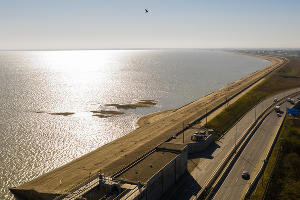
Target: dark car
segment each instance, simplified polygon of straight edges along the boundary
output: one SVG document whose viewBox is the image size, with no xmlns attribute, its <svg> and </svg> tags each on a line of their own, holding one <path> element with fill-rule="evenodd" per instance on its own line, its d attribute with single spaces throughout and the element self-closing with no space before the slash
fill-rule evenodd
<svg viewBox="0 0 300 200">
<path fill-rule="evenodd" d="M 249 180 L 250 179 L 250 175 L 248 171 L 243 171 L 242 174 L 242 178 L 246 180 Z"/>
</svg>

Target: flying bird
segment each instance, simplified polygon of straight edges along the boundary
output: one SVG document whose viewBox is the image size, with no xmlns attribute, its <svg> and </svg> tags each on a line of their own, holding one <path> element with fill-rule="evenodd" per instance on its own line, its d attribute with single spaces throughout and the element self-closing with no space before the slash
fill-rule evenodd
<svg viewBox="0 0 300 200">
<path fill-rule="evenodd" d="M 145 11 L 145 13 L 148 13 L 149 12 L 146 8 Z"/>
</svg>

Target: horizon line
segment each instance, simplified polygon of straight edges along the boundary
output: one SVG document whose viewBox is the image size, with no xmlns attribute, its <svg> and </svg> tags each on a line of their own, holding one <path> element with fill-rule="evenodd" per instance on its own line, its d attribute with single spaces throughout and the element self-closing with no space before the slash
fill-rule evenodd
<svg viewBox="0 0 300 200">
<path fill-rule="evenodd" d="M 255 50 L 253 49 L 258 50 L 280 50 L 284 49 L 287 50 L 300 50 L 300 47 L 212 47 L 202 48 L 198 47 L 184 48 L 186 47 L 180 48 L 173 48 L 164 47 L 160 48 L 82 48 L 74 49 L 64 48 L 50 49 L 52 48 L 46 49 L 0 49 L 0 51 L 79 51 L 98 50 L 169 50 L 179 50 L 190 49 L 209 50 Z"/>
</svg>

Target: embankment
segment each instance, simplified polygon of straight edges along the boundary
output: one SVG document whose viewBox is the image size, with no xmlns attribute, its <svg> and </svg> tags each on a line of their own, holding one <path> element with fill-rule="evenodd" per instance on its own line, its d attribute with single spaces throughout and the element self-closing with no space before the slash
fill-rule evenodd
<svg viewBox="0 0 300 200">
<path fill-rule="evenodd" d="M 284 58 L 266 57 L 272 64 L 266 68 L 255 72 L 229 85 L 187 105 L 175 110 L 163 112 L 151 115 L 143 119 L 144 123 L 137 129 L 120 138 L 97 149 L 61 167 L 47 173 L 17 187 L 13 188 L 13 191 L 21 196 L 27 196 L 21 194 L 27 191 L 34 191 L 34 193 L 54 195 L 66 193 L 92 175 L 100 171 L 107 176 L 111 176 L 141 156 L 180 131 L 183 123 L 186 124 L 194 121 L 205 114 L 206 107 L 209 111 L 223 103 L 229 97 L 233 96 L 243 91 L 283 64 L 287 62 Z"/>
</svg>

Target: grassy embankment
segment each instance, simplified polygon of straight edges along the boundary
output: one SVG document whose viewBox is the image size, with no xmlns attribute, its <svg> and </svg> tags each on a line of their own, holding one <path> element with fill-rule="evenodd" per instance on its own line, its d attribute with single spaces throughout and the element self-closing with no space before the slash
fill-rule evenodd
<svg viewBox="0 0 300 200">
<path fill-rule="evenodd" d="M 215 129 L 218 133 L 216 136 L 217 140 L 221 136 L 234 125 L 234 123 L 260 101 L 266 98 L 286 90 L 294 88 L 300 87 L 300 57 L 295 58 L 290 58 L 290 61 L 286 65 L 270 74 L 267 78 L 258 85 L 243 96 L 234 103 L 229 106 L 223 111 L 214 118 L 208 122 L 208 127 Z"/>
<path fill-rule="evenodd" d="M 279 200 L 287 200 L 300 199 L 300 170 L 298 169 L 300 165 L 300 118 L 298 117 L 287 116 L 287 118 L 285 119 L 283 127 L 280 133 L 279 139 L 274 148 L 264 172 L 254 192 L 250 198 L 250 200 L 266 199 Z"/>
</svg>

